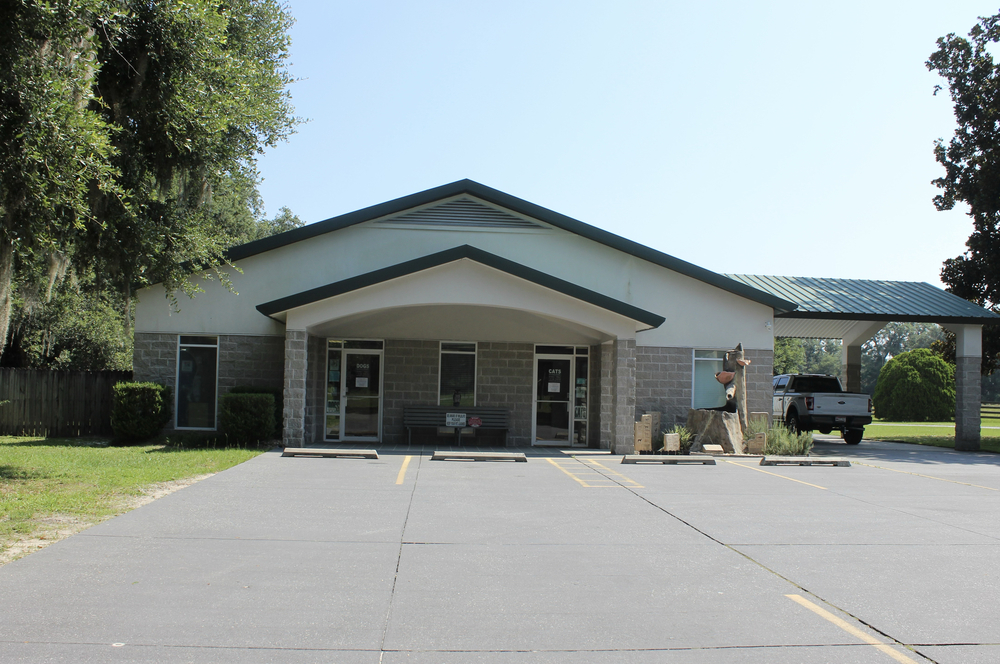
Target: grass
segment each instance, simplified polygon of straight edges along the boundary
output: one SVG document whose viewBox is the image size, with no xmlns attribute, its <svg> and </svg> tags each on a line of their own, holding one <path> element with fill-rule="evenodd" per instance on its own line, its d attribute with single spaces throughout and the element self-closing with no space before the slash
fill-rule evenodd
<svg viewBox="0 0 1000 664">
<path fill-rule="evenodd" d="M 955 444 L 954 422 L 931 422 L 909 423 L 875 421 L 873 426 L 866 427 L 865 437 L 872 439 L 953 448 Z M 1000 427 L 1000 419 L 994 418 L 982 419 L 981 439 L 980 448 L 985 451 L 1000 452 L 1000 429 L 991 429 L 985 427 Z"/>
<path fill-rule="evenodd" d="M 250 449 L 191 449 L 161 444 L 120 447 L 112 447 L 93 439 L 14 437 L 0 437 L 0 555 L 17 542 L 28 538 L 43 539 L 54 537 L 59 524 L 73 524 L 74 531 L 129 510 L 149 487 L 221 471 L 256 456 L 261 451 Z"/>
</svg>

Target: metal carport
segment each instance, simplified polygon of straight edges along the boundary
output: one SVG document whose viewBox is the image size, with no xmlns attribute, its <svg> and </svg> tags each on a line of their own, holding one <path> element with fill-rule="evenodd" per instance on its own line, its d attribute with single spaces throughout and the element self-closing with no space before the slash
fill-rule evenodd
<svg viewBox="0 0 1000 664">
<path fill-rule="evenodd" d="M 889 322 L 911 322 L 936 323 L 956 334 L 956 450 L 979 450 L 980 432 L 982 329 L 984 325 L 1000 323 L 1000 316 L 932 285 L 919 282 L 746 275 L 725 275 L 729 278 L 799 305 L 794 311 L 774 313 L 774 337 L 841 339 L 843 344 L 842 360 L 847 389 L 859 389 L 862 345 Z"/>
</svg>

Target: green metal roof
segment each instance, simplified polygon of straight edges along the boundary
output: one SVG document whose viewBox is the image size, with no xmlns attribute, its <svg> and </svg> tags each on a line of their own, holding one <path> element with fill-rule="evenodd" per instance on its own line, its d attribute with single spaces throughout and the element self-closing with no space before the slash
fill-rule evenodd
<svg viewBox="0 0 1000 664">
<path fill-rule="evenodd" d="M 775 315 L 784 318 L 815 318 L 883 321 L 988 324 L 1000 323 L 1000 316 L 930 284 L 918 282 L 772 276 L 731 274 L 727 276 L 746 285 L 799 304 L 795 310 Z"/>
<path fill-rule="evenodd" d="M 658 327 L 665 321 L 664 317 L 509 260 L 468 245 L 457 247 L 312 289 L 261 304 L 256 307 L 262 314 L 273 317 L 280 313 L 315 302 L 463 259 L 468 259 L 588 303 L 647 325 L 649 329 Z"/>
<path fill-rule="evenodd" d="M 465 179 L 298 228 L 229 249 L 226 255 L 229 261 L 236 261 L 317 236 L 463 194 L 467 194 L 485 201 L 578 235 L 756 302 L 769 306 L 780 312 L 795 309 L 794 303 L 638 243 L 471 180 Z"/>
</svg>

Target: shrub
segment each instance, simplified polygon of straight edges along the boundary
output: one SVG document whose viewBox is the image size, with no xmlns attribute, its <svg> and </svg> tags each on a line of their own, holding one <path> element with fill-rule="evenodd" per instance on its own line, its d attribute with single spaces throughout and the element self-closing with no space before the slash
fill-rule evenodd
<svg viewBox="0 0 1000 664">
<path fill-rule="evenodd" d="M 279 388 L 253 387 L 247 386 L 238 386 L 230 390 L 229 394 L 269 394 L 273 396 L 274 400 L 274 428 L 268 437 L 273 437 L 277 438 L 281 436 L 283 421 L 283 390 Z"/>
<path fill-rule="evenodd" d="M 811 432 L 802 432 L 797 434 L 782 423 L 775 423 L 767 432 L 764 454 L 778 456 L 808 456 L 813 446 L 813 437 Z"/>
<path fill-rule="evenodd" d="M 268 440 L 273 434 L 275 428 L 274 419 L 274 398 L 272 394 L 256 393 L 235 393 L 231 392 L 220 396 L 220 415 L 219 422 L 221 432 L 227 435 L 230 443 L 243 444 Z"/>
<path fill-rule="evenodd" d="M 693 433 L 683 425 L 676 425 L 666 433 L 679 434 L 680 442 L 680 454 L 688 454 L 690 450 L 693 436 Z"/>
<path fill-rule="evenodd" d="M 148 439 L 156 435 L 170 420 L 172 413 L 172 405 L 171 389 L 163 385 L 147 382 L 120 382 L 113 386 L 113 399 L 111 417 L 111 425 L 117 439 L 128 442 L 136 442 Z"/>
<path fill-rule="evenodd" d="M 876 417 L 891 421 L 942 421 L 951 419 L 954 415 L 955 399 L 954 367 L 929 349 L 918 349 L 902 353 L 888 361 L 880 371 L 873 398 L 873 405 Z"/>
<path fill-rule="evenodd" d="M 757 433 L 767 433 L 769 429 L 769 423 L 767 418 L 754 418 L 749 419 L 747 429 L 743 433 L 744 441 L 752 439 Z"/>
</svg>

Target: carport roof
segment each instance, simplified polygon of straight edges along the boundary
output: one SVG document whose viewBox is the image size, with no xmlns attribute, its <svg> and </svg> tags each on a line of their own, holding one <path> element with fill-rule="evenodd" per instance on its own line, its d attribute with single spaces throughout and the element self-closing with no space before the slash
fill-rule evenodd
<svg viewBox="0 0 1000 664">
<path fill-rule="evenodd" d="M 1000 324 L 1000 316 L 952 294 L 926 283 L 914 282 L 729 274 L 729 278 L 799 305 L 794 311 L 776 313 L 776 317 L 785 318 L 949 323 L 956 324 Z"/>
</svg>

